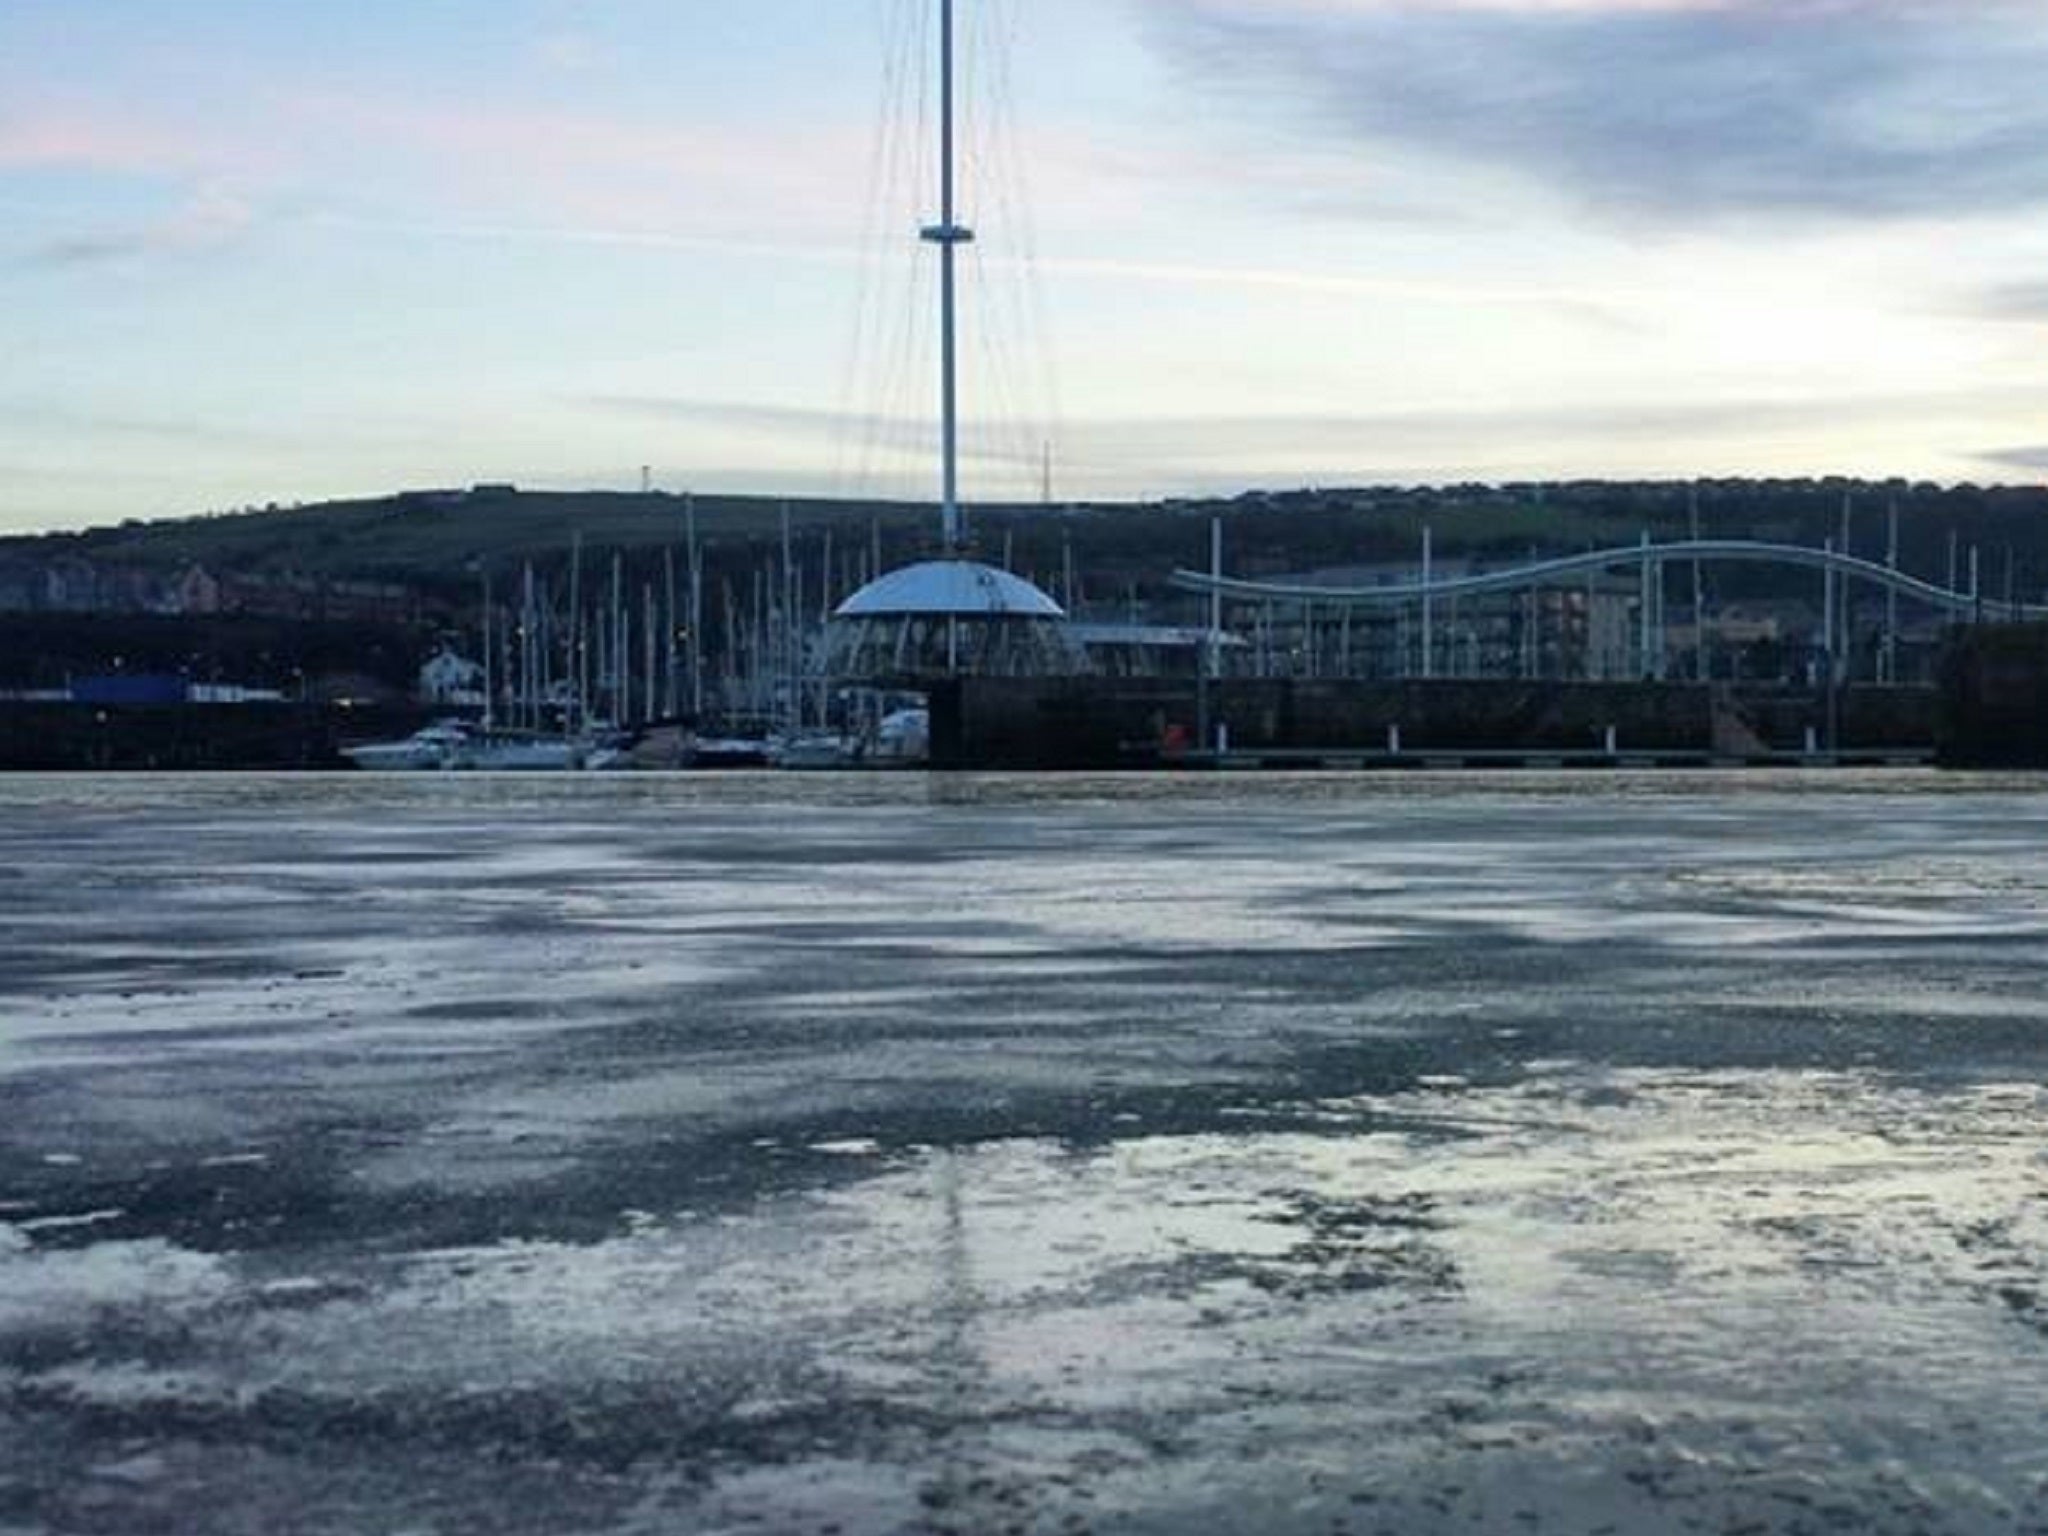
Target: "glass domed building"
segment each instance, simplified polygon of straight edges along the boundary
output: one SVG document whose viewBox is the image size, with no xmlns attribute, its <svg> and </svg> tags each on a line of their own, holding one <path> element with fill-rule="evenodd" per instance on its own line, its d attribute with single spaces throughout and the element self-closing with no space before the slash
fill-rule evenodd
<svg viewBox="0 0 2048 1536">
<path fill-rule="evenodd" d="M 1031 583 L 1008 572 L 964 558 L 944 558 L 892 570 L 856 592 L 836 608 L 826 642 L 825 670 L 835 677 L 904 682 L 963 675 L 1000 676 L 1063 675 L 1085 670 L 1083 655 L 1068 635 L 1065 613 L 1053 599 Z"/>
</svg>

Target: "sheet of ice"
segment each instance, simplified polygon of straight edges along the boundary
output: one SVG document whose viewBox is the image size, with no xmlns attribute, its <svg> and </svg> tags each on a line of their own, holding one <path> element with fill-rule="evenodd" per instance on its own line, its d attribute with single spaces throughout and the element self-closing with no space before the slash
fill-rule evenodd
<svg viewBox="0 0 2048 1536">
<path fill-rule="evenodd" d="M 2021 1531 L 2047 1528 L 2048 1078 L 2048 802 L 2010 781 L 1795 778 L 1085 781 L 155 782 L 0 782 L 0 868 L 65 868 L 65 881 L 1 880 L 0 1182 L 0 1522 L 27 1530 L 958 1531 Z"/>
</svg>

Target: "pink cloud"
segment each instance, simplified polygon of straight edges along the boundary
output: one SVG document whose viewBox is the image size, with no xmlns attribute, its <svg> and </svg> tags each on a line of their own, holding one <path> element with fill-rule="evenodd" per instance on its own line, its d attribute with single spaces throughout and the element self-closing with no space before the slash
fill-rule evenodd
<svg viewBox="0 0 2048 1536">
<path fill-rule="evenodd" d="M 109 103 L 31 103 L 0 119 L 0 170 L 82 170 L 145 176 L 250 174 L 276 162 L 274 153 L 258 138 L 235 138 L 199 131 L 186 124 Z"/>
<path fill-rule="evenodd" d="M 136 103 L 68 101 L 32 104 L 0 119 L 0 170 L 59 169 L 165 179 L 196 199 L 201 188 L 228 187 L 269 202 L 284 194 L 306 211 L 390 221 L 536 222 L 549 228 L 779 246 L 851 242 L 870 227 L 914 229 L 934 190 L 921 185 L 873 185 L 871 122 L 815 116 L 768 123 L 632 117 L 608 112 L 474 100 L 421 100 L 308 88 L 300 81 L 215 101 L 201 124 Z M 1111 137 L 1056 124 L 1034 126 L 1009 162 L 1028 168 L 1030 210 L 1043 226 L 1075 221 L 1095 230 L 1125 207 L 1131 186 L 1198 186 L 1215 173 L 1215 157 L 1164 142 Z M 990 228 L 997 246 L 1015 231 Z"/>
<path fill-rule="evenodd" d="M 76 116 L 0 122 L 0 166 L 10 169 L 77 168 L 124 171 L 161 170 L 167 163 L 166 146 L 158 136 L 135 124 Z"/>
<path fill-rule="evenodd" d="M 183 186 L 191 207 L 220 207 L 219 187 L 290 189 L 317 206 L 323 187 L 394 215 L 417 214 L 424 202 L 439 213 L 488 218 L 539 217 L 562 223 L 594 222 L 615 229 L 676 229 L 761 239 L 813 238 L 859 226 L 855 205 L 866 186 L 866 136 L 830 124 L 788 124 L 768 132 L 716 124 L 635 121 L 603 114 L 469 102 L 430 103 L 276 88 L 219 105 L 204 127 L 140 105 L 100 101 L 30 102 L 0 117 L 0 172 L 56 170 L 159 179 Z M 163 243 L 131 231 L 67 242 L 80 259 Z"/>
</svg>

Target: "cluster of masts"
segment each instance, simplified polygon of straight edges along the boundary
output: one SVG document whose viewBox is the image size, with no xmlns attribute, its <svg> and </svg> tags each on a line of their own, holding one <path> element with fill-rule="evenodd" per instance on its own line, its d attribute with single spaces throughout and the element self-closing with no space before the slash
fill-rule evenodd
<svg viewBox="0 0 2048 1536">
<path fill-rule="evenodd" d="M 599 727 L 641 723 L 700 712 L 704 698 L 699 637 L 703 607 L 703 569 L 692 517 L 680 577 L 674 547 L 663 549 L 659 585 L 643 577 L 633 591 L 622 552 L 612 554 L 609 572 L 586 587 L 581 536 L 574 537 L 565 592 L 528 563 L 523 567 L 515 604 L 501 610 L 488 571 L 483 577 L 484 724 L 583 733 Z"/>
<path fill-rule="evenodd" d="M 697 531 L 695 497 L 683 497 L 682 543 L 588 558 L 580 536 L 573 539 L 566 564 L 525 562 L 509 586 L 486 571 L 481 582 L 485 724 L 574 734 L 679 721 L 756 721 L 786 728 L 823 723 L 832 712 L 833 681 L 914 680 L 947 669 L 938 643 L 906 642 L 901 621 L 922 635 L 937 616 L 951 631 L 953 670 L 986 670 L 991 639 L 1007 645 L 1014 634 L 1010 625 L 958 626 L 947 604 L 937 610 L 916 591 L 935 571 L 958 580 L 993 581 L 1025 602 L 1050 604 L 1027 580 L 969 562 L 933 562 L 887 570 L 882 521 L 797 532 L 785 503 L 779 549 L 745 563 L 711 561 Z M 869 639 L 881 624 L 889 656 L 879 663 Z M 1038 670 L 1062 670 L 1062 657 L 1039 656 Z M 870 606 L 907 611 L 877 621 Z M 1069 549 L 1067 591 L 1074 584 Z"/>
</svg>

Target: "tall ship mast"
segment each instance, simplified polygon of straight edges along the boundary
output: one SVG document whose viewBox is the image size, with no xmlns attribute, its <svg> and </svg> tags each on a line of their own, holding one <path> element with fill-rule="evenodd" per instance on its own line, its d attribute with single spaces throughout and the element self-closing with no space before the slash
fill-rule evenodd
<svg viewBox="0 0 2048 1536">
<path fill-rule="evenodd" d="M 969 558 L 959 475 L 959 251 L 976 237 L 959 217 L 956 175 L 955 0 L 939 0 L 939 218 L 918 231 L 921 242 L 936 247 L 940 263 L 940 423 L 941 557 L 886 572 L 836 608 L 825 665 L 837 677 L 901 681 L 963 675 L 1044 675 L 1078 671 L 1081 663 L 1065 632 L 1065 613 L 1054 600 L 1027 580 Z"/>
<path fill-rule="evenodd" d="M 957 222 L 955 205 L 954 124 L 954 0 L 940 0 L 940 93 L 939 222 L 923 228 L 920 239 L 939 248 L 941 268 L 941 364 L 942 521 L 945 550 L 951 556 L 963 547 L 964 530 L 959 503 L 958 468 L 957 264 L 958 248 L 974 241 L 973 231 Z"/>
</svg>

